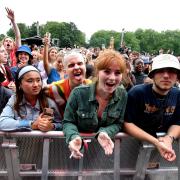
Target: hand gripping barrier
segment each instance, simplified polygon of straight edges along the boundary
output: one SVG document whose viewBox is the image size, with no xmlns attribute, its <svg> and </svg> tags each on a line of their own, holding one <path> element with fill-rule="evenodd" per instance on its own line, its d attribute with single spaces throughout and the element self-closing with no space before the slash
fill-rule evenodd
<svg viewBox="0 0 180 180">
<path fill-rule="evenodd" d="M 58 178 L 68 180 L 74 180 L 74 178 L 81 180 L 85 179 L 87 180 L 91 179 L 104 180 L 142 180 L 146 179 L 151 180 L 180 180 L 180 173 L 178 170 L 180 166 L 180 158 L 179 154 L 180 144 L 180 140 L 174 143 L 177 156 L 177 161 L 170 163 L 162 159 L 159 154 L 152 145 L 145 142 L 142 143 L 124 133 L 118 133 L 115 138 L 115 146 L 113 155 L 109 156 L 105 156 L 102 149 L 94 138 L 94 134 L 81 134 L 82 137 L 92 141 L 88 143 L 88 149 L 84 149 L 84 156 L 81 160 L 69 159 L 70 153 L 65 141 L 63 132 L 57 131 L 52 131 L 45 133 L 38 131 L 32 131 L 30 132 L 0 132 L 0 141 L 1 145 L 0 150 L 0 179 L 11 180 L 24 180 L 27 178 L 34 180 L 39 179 L 44 180 Z M 160 166 L 153 169 L 148 169 L 148 163 L 151 162 L 158 162 Z"/>
</svg>

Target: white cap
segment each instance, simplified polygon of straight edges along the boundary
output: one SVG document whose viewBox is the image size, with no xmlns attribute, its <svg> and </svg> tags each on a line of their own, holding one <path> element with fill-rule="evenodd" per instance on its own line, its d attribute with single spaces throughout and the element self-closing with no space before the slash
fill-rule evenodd
<svg viewBox="0 0 180 180">
<path fill-rule="evenodd" d="M 154 74 L 155 70 L 166 68 L 173 68 L 179 70 L 180 73 L 180 64 L 178 59 L 174 56 L 170 54 L 162 54 L 160 55 L 159 55 L 152 59 L 152 68 L 148 75 L 151 79 L 153 76 L 153 72 Z"/>
</svg>

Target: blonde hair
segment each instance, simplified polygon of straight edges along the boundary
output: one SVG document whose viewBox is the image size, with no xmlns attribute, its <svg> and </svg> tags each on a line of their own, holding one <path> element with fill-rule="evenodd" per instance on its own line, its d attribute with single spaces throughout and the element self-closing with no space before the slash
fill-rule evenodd
<svg viewBox="0 0 180 180">
<path fill-rule="evenodd" d="M 83 61 L 85 63 L 84 57 L 83 57 L 81 53 L 75 52 L 73 51 L 69 53 L 64 56 L 63 64 L 66 69 L 67 67 L 67 65 L 70 59 L 75 58 L 79 59 Z"/>
</svg>

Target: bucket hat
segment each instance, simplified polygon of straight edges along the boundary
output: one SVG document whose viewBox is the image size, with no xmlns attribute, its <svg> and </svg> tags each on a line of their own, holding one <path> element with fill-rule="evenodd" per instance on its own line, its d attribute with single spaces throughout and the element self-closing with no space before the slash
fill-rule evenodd
<svg viewBox="0 0 180 180">
<path fill-rule="evenodd" d="M 31 54 L 31 50 L 27 45 L 23 45 L 21 46 L 20 46 L 16 52 L 16 57 L 18 57 L 18 54 L 21 52 L 26 52 L 30 57 L 30 59 L 33 59 L 32 52 Z"/>
<path fill-rule="evenodd" d="M 152 68 L 148 75 L 151 79 L 152 78 L 155 71 L 160 69 L 167 68 L 173 68 L 179 71 L 177 72 L 180 73 L 180 65 L 179 61 L 174 55 L 168 54 L 162 54 L 160 55 L 159 55 L 152 59 Z"/>
</svg>

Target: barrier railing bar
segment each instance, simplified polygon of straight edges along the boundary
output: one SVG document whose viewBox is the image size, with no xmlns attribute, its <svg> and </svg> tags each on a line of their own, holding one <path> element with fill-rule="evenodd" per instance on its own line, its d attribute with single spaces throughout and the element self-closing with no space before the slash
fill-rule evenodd
<svg viewBox="0 0 180 180">
<path fill-rule="evenodd" d="M 0 131 L 0 136 L 5 136 L 9 138 L 12 137 L 43 137 L 46 138 L 44 137 L 52 138 L 50 137 L 57 138 L 64 138 L 64 135 L 62 131 L 55 131 L 43 132 L 36 130 L 32 130 L 34 131 L 22 132 L 4 132 Z"/>
<path fill-rule="evenodd" d="M 3 176 L 8 176 L 8 172 L 5 170 L 0 170 L 0 175 Z"/>
<path fill-rule="evenodd" d="M 169 168 L 153 169 L 154 170 L 148 169 L 146 170 L 146 174 L 159 174 L 170 173 L 176 175 L 178 174 L 178 168 L 176 167 L 172 167 L 174 168 Z M 79 172 L 75 171 L 53 170 L 54 171 L 50 170 L 52 171 L 48 171 L 48 176 L 78 176 L 79 174 Z M 102 170 L 100 170 L 82 171 L 82 175 L 87 176 L 98 176 L 104 174 L 113 174 L 114 172 L 114 171 L 110 169 L 106 169 L 106 171 Z M 35 172 L 33 171 L 24 172 L 22 171 L 20 172 L 20 176 L 41 176 L 42 172 L 43 171 L 39 170 Z M 120 175 L 134 175 L 136 171 L 132 168 L 122 168 L 120 171 Z"/>
<path fill-rule="evenodd" d="M 146 170 L 146 174 L 160 174 L 164 175 L 164 173 L 168 174 L 169 173 L 174 174 L 178 174 L 178 167 L 169 167 L 165 168 L 163 167 L 159 169 L 148 169 Z"/>
<path fill-rule="evenodd" d="M 10 138 L 11 137 L 42 137 L 46 138 L 44 137 L 53 138 L 64 138 L 64 135 L 62 131 L 55 131 L 43 132 L 36 130 L 32 130 L 34 131 L 22 132 L 6 132 L 0 131 L 0 136 L 6 136 Z M 81 133 L 79 134 L 83 137 L 94 138 L 94 136 L 97 134 L 93 133 L 89 133 L 91 134 L 85 133 Z M 118 133 L 115 137 L 115 138 L 119 138 L 128 137 L 130 136 L 125 133 L 122 132 Z"/>
</svg>

